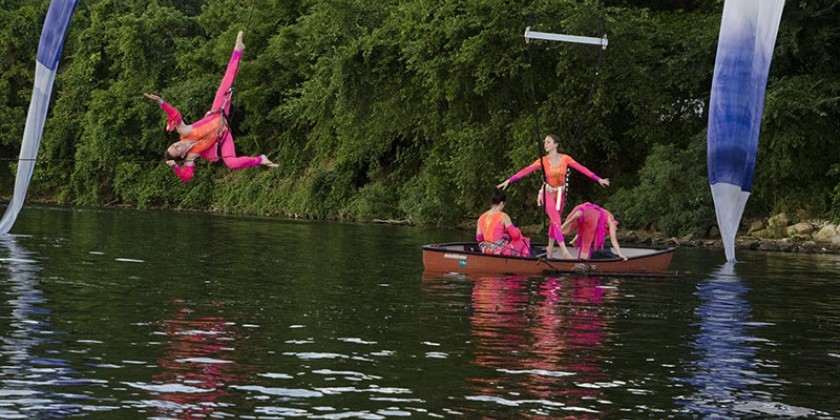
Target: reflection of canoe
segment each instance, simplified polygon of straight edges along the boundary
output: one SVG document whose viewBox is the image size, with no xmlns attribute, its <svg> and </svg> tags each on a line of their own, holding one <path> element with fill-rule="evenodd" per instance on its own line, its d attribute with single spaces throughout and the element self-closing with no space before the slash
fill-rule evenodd
<svg viewBox="0 0 840 420">
<path fill-rule="evenodd" d="M 452 272 L 502 274 L 540 274 L 554 272 L 576 272 L 622 274 L 664 274 L 672 260 L 673 248 L 655 248 L 622 247 L 622 251 L 630 258 L 626 261 L 617 258 L 584 260 L 547 259 L 538 257 L 519 257 L 483 254 L 479 251 L 476 242 L 458 242 L 426 245 L 422 246 L 424 270 L 436 272 Z M 536 255 L 544 254 L 544 245 L 532 245 L 532 252 Z M 570 249 L 574 256 L 577 250 Z"/>
</svg>

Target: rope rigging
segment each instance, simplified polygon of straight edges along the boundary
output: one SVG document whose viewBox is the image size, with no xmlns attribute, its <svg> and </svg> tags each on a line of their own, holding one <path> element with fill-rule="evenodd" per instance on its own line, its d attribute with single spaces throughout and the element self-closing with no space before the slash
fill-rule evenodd
<svg viewBox="0 0 840 420">
<path fill-rule="evenodd" d="M 245 32 L 247 33 L 250 28 L 251 23 L 254 11 L 254 7 L 255 3 L 254 0 L 251 0 L 251 5 L 249 14 L 247 22 L 246 21 Z M 235 80 L 229 89 L 230 93 L 227 101 L 232 103 L 235 90 L 234 91 L 235 84 Z M 224 109 L 224 106 L 221 108 Z M 224 116 L 227 117 L 227 115 Z"/>
<path fill-rule="evenodd" d="M 248 19 L 246 23 L 245 30 L 246 34 L 249 31 L 254 12 L 255 1 L 251 0 L 251 4 Z M 235 80 L 229 89 L 229 95 L 221 109 L 224 110 L 224 109 L 228 102 L 232 104 L 235 91 Z M 230 129 L 228 122 L 229 117 L 227 113 L 221 112 L 224 119 L 225 126 Z M 220 146 L 220 142 L 217 142 L 216 146 L 218 151 L 219 159 L 224 158 L 229 156 L 222 156 Z M 253 139 L 257 147 L 257 151 L 261 149 L 260 145 L 256 138 Z"/>
<path fill-rule="evenodd" d="M 599 5 L 599 19 L 603 36 L 600 42 L 582 37 L 533 32 L 535 38 L 557 41 L 594 44 L 600 44 L 601 46 L 595 70 L 592 77 L 585 104 L 581 111 L 577 121 L 573 138 L 569 143 L 569 149 L 579 142 L 582 137 L 587 115 L 594 101 L 594 97 L 600 81 L 600 73 L 605 57 L 607 33 L 604 15 L 604 6 L 602 1 Z M 540 162 L 543 175 L 543 185 L 541 192 L 544 205 L 547 203 L 548 185 L 545 163 L 542 158 L 543 154 L 539 120 L 539 106 L 537 98 L 533 72 L 533 55 L 531 51 L 531 44 L 529 35 L 533 17 L 529 21 L 529 25 L 526 29 L 526 51 L 528 62 L 530 88 L 534 119 L 534 129 Z M 570 171 L 566 171 L 564 183 L 561 194 L 558 198 L 560 202 L 565 203 L 568 190 Z M 545 228 L 545 217 L 543 223 Z"/>
<path fill-rule="evenodd" d="M 119 163 L 153 163 L 157 164 L 161 163 L 161 159 L 130 159 L 116 158 L 112 159 L 104 158 L 84 159 L 66 158 L 24 158 L 4 157 L 0 157 L 0 162 L 88 162 Z M 219 155 L 219 159 L 229 158 L 233 158 L 238 156 Z"/>
</svg>

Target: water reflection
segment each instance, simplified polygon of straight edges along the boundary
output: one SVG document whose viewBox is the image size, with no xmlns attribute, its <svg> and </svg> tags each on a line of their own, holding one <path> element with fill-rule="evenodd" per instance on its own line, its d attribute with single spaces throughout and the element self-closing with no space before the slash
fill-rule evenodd
<svg viewBox="0 0 840 420">
<path fill-rule="evenodd" d="M 603 304 L 616 289 L 612 286 L 603 284 L 600 277 L 552 277 L 541 279 L 531 279 L 519 276 L 501 277 L 484 277 L 475 279 L 472 295 L 473 314 L 470 319 L 474 339 L 475 353 L 473 364 L 490 370 L 483 370 L 485 376 L 469 378 L 471 389 L 479 395 L 469 396 L 468 400 L 492 402 L 506 406 L 534 405 L 537 413 L 545 414 L 554 410 L 576 411 L 580 414 L 599 412 L 593 405 L 601 395 L 601 386 L 608 378 L 601 368 L 604 359 L 603 350 L 609 320 L 602 315 Z"/>
<path fill-rule="evenodd" d="M 159 412 L 168 416 L 182 418 L 211 417 L 229 415 L 224 408 L 235 406 L 229 396 L 228 388 L 251 376 L 253 370 L 237 362 L 238 346 L 242 345 L 236 323 L 227 321 L 219 314 L 208 315 L 199 313 L 207 309 L 195 309 L 193 304 L 184 299 L 170 299 L 170 313 L 158 324 L 162 330 L 157 333 L 166 337 L 165 351 L 157 363 L 160 371 L 154 375 L 150 384 L 138 383 L 128 385 L 145 390 L 158 398 L 147 404 L 157 408 Z M 211 309 L 220 309 L 222 303 L 210 305 Z"/>
<path fill-rule="evenodd" d="M 697 360 L 689 365 L 690 377 L 685 380 L 695 388 L 694 394 L 677 402 L 689 410 L 707 416 L 728 418 L 749 415 L 770 415 L 779 416 L 812 415 L 813 411 L 772 401 L 773 394 L 761 388 L 778 385 L 773 373 L 761 372 L 779 366 L 777 361 L 759 359 L 758 354 L 761 345 L 775 345 L 768 340 L 754 336 L 752 331 L 768 324 L 752 322 L 750 305 L 746 298 L 749 289 L 741 278 L 735 275 L 735 263 L 726 263 L 708 279 L 698 284 L 695 294 L 702 301 L 695 311 L 700 330 L 691 345 Z"/>
<path fill-rule="evenodd" d="M 633 418 L 772 417 L 784 407 L 784 416 L 802 412 L 774 403 L 812 407 L 811 417 L 837 418 L 837 362 L 840 358 L 836 257 L 760 255 L 767 263 L 738 264 L 739 279 L 645 279 L 598 277 L 447 277 L 418 281 L 422 266 L 416 246 L 424 237 L 399 229 L 378 231 L 314 223 L 302 225 L 164 213 L 98 211 L 94 213 L 30 211 L 33 237 L 17 237 L 18 250 L 0 247 L 0 417 L 171 418 L 175 417 L 234 418 L 543 418 L 584 417 Z M 683 270 L 719 264 L 719 255 L 685 248 L 675 261 Z M 340 253 L 326 253 L 309 238 L 330 236 L 342 244 Z M 357 242 L 377 251 L 351 258 L 343 252 Z M 168 241 L 173 232 L 215 239 L 211 241 Z M 714 376 L 731 368 L 725 381 Z"/>
<path fill-rule="evenodd" d="M 38 273 L 41 269 L 34 256 L 19 244 L 17 237 L 9 235 L 0 236 L 0 251 L 6 254 L 0 258 L 0 264 L 3 268 L 0 285 L 7 296 L 6 304 L 10 310 L 9 315 L 3 314 L 4 320 L 2 342 L 0 349 L 3 359 L 0 375 L 3 384 L 0 390 L 0 418 L 27 418 L 44 416 L 57 417 L 78 413 L 80 405 L 69 402 L 70 399 L 86 399 L 83 395 L 55 392 L 54 388 L 90 383 L 72 377 L 77 373 L 59 353 L 52 352 L 50 357 L 39 356 L 39 351 L 44 346 L 51 344 L 60 333 L 51 329 L 50 317 L 53 312 L 44 306 L 47 301 L 39 287 Z"/>
</svg>

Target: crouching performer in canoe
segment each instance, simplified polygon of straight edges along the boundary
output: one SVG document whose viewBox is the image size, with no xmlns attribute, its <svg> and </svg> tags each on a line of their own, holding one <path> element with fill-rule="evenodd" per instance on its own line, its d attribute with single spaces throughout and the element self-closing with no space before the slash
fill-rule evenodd
<svg viewBox="0 0 840 420">
<path fill-rule="evenodd" d="M 145 97 L 158 103 L 167 115 L 167 131 L 177 130 L 181 140 L 172 144 L 167 150 L 167 163 L 184 183 L 190 182 L 194 175 L 195 161 L 198 157 L 215 163 L 220 157 L 230 169 L 235 170 L 261 165 L 269 167 L 278 167 L 264 155 L 240 157 L 236 156 L 234 141 L 227 123 L 227 117 L 231 104 L 232 87 L 244 49 L 243 34 L 240 30 L 237 36 L 234 50 L 221 83 L 217 91 L 211 108 L 203 118 L 191 124 L 185 124 L 179 111 L 155 94 L 144 93 Z M 183 166 L 179 165 L 175 159 L 183 160 Z"/>
<path fill-rule="evenodd" d="M 570 213 L 561 227 L 563 233 L 567 235 L 577 230 L 577 236 L 574 243 L 578 248 L 578 259 L 590 259 L 594 253 L 604 248 L 605 236 L 609 233 L 612 249 L 623 261 L 629 259 L 622 252 L 617 240 L 617 227 L 619 223 L 616 217 L 605 209 L 597 205 L 586 202 L 575 207 Z"/>
<path fill-rule="evenodd" d="M 530 239 L 522 235 L 521 231 L 513 225 L 510 217 L 503 211 L 507 195 L 501 189 L 495 188 L 491 198 L 491 208 L 479 217 L 476 230 L 476 240 L 483 253 L 489 254 L 530 257 Z"/>
</svg>

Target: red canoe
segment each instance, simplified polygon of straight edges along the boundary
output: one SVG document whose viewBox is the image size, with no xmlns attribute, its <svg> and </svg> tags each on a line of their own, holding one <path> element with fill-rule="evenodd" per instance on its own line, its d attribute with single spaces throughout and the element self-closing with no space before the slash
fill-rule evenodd
<svg viewBox="0 0 840 420">
<path fill-rule="evenodd" d="M 653 248 L 621 247 L 624 254 L 629 257 L 626 261 L 619 258 L 582 260 L 548 259 L 541 257 L 520 257 L 483 254 L 479 252 L 476 242 L 460 242 L 454 243 L 431 244 L 423 246 L 423 263 L 426 271 L 495 274 L 540 274 L 561 272 L 623 274 L 633 275 L 665 274 L 673 256 L 673 248 Z M 538 254 L 544 249 L 544 245 L 533 245 L 533 251 Z M 576 255 L 576 249 L 570 249 L 571 254 Z"/>
</svg>

